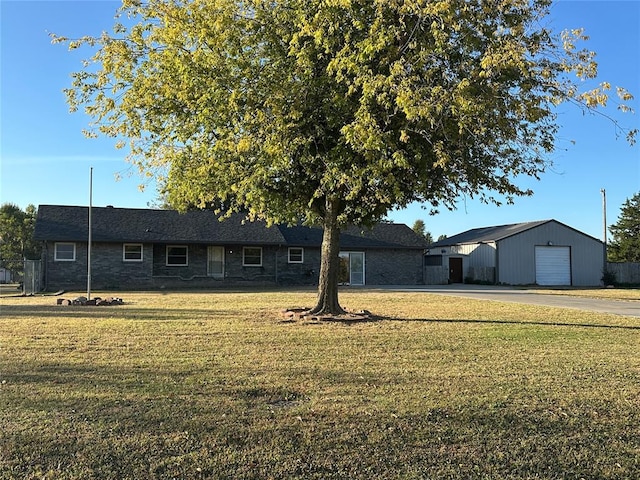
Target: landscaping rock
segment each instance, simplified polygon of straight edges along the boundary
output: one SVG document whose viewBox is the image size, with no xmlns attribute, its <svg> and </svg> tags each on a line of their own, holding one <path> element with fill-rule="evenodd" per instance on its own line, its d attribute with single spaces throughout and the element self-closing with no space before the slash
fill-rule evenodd
<svg viewBox="0 0 640 480">
<path fill-rule="evenodd" d="M 81 296 L 79 296 L 72 301 L 73 305 L 86 305 L 87 299 L 87 297 Z"/>
<path fill-rule="evenodd" d="M 115 297 L 111 297 L 103 299 L 100 297 L 96 297 L 93 299 L 89 300 L 85 297 L 81 296 L 76 298 L 72 300 L 66 299 L 60 299 L 62 298 L 56 300 L 57 305 L 64 306 L 104 306 L 123 305 L 124 301 L 120 298 Z"/>
<path fill-rule="evenodd" d="M 290 321 L 296 321 L 300 320 L 316 322 L 325 321 L 349 322 L 366 321 L 370 321 L 374 317 L 370 311 L 366 310 L 361 310 L 352 312 L 348 311 L 340 315 L 323 315 L 309 314 L 310 308 L 291 308 L 281 310 L 280 314 L 283 319 Z"/>
</svg>

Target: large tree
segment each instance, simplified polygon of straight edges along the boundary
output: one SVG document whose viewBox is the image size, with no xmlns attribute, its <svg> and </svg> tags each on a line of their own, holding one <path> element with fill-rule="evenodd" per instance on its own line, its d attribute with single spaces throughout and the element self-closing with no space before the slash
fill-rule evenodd
<svg viewBox="0 0 640 480">
<path fill-rule="evenodd" d="M 631 198 L 626 200 L 621 208 L 620 214 L 616 223 L 610 226 L 609 230 L 613 236 L 608 248 L 608 260 L 614 262 L 640 262 L 640 191 Z"/>
<path fill-rule="evenodd" d="M 584 35 L 579 31 L 556 35 L 543 26 L 551 0 L 244 0 L 125 0 L 113 33 L 78 39 L 54 38 L 75 48 L 86 43 L 96 50 L 83 71 L 75 73 L 73 85 L 67 92 L 72 110 L 82 106 L 95 119 L 89 135 L 99 133 L 123 140 L 141 171 L 157 175 L 171 204 L 179 208 L 196 207 L 245 211 L 250 218 L 262 218 L 269 222 L 318 224 L 324 228 L 318 302 L 313 312 L 338 313 L 339 232 L 347 224 L 373 224 L 391 210 L 416 201 L 452 209 L 461 194 L 497 203 L 532 193 L 516 184 L 521 175 L 537 177 L 547 168 L 558 126 L 553 108 L 566 100 L 592 109 L 607 102 L 608 84 L 581 94 L 576 87 L 580 79 L 596 77 L 593 54 L 575 47 Z M 625 99 L 631 98 L 624 90 L 617 91 Z"/>
<path fill-rule="evenodd" d="M 39 244 L 33 240 L 33 235 L 37 211 L 35 205 L 28 205 L 24 211 L 17 205 L 10 203 L 4 203 L 0 208 L 0 266 L 16 273 L 22 273 L 23 271 L 25 258 L 32 259 L 39 258 L 40 254 Z"/>
</svg>

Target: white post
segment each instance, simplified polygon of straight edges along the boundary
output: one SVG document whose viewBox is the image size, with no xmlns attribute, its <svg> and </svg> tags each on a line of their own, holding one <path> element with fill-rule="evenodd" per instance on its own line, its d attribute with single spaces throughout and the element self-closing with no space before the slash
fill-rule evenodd
<svg viewBox="0 0 640 480">
<path fill-rule="evenodd" d="M 87 262 L 87 300 L 91 300 L 91 260 L 92 238 L 92 182 L 93 166 L 90 169 L 90 178 L 89 199 L 88 222 L 88 239 Z"/>
<path fill-rule="evenodd" d="M 605 189 L 601 189 L 602 196 L 603 200 L 603 239 L 605 246 L 607 243 L 607 217 L 606 206 L 607 208 L 606 201 L 606 191 Z"/>
<path fill-rule="evenodd" d="M 602 198 L 602 203 L 603 203 L 602 207 L 603 211 L 603 247 L 604 251 L 603 272 L 607 273 L 608 268 L 607 257 L 607 229 L 606 206 L 606 190 L 601 188 Z"/>
</svg>

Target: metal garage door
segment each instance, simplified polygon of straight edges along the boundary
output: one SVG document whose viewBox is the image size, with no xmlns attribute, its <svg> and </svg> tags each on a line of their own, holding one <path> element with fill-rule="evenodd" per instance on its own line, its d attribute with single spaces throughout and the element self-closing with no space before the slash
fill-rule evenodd
<svg viewBox="0 0 640 480">
<path fill-rule="evenodd" d="M 539 285 L 571 285 L 571 280 L 570 247 L 560 246 L 535 246 L 536 282 Z"/>
</svg>

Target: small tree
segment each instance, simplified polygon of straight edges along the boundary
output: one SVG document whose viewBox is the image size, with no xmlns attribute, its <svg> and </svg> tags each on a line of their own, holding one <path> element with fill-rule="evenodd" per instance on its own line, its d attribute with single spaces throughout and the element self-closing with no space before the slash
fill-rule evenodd
<svg viewBox="0 0 640 480">
<path fill-rule="evenodd" d="M 608 227 L 613 237 L 608 247 L 608 260 L 612 262 L 640 262 L 640 192 L 635 194 L 632 198 L 626 200 L 622 206 L 618 222 Z"/>
<path fill-rule="evenodd" d="M 433 237 L 431 233 L 428 230 L 424 235 L 425 240 L 427 244 L 431 244 L 434 243 Z"/>
<path fill-rule="evenodd" d="M 425 224 L 423 220 L 419 219 L 414 222 L 414 223 L 412 228 L 414 232 L 420 236 L 425 239 L 425 241 L 429 244 L 433 243 L 433 238 L 430 232 L 425 230 Z"/>
<path fill-rule="evenodd" d="M 23 260 L 26 258 L 30 259 L 39 258 L 40 254 L 39 244 L 33 240 L 33 235 L 37 213 L 35 205 L 28 205 L 24 212 L 19 206 L 9 203 L 4 203 L 0 208 L 0 266 L 18 274 L 23 272 L 24 264 Z"/>
<path fill-rule="evenodd" d="M 54 37 L 74 48 L 86 44 L 97 49 L 84 71 L 74 74 L 73 87 L 66 91 L 72 111 L 81 106 L 96 120 L 90 133 L 128 139 L 132 160 L 143 171 L 159 176 L 172 206 L 227 207 L 226 212 L 239 211 L 268 222 L 316 224 L 324 231 L 316 313 L 342 313 L 338 300 L 339 232 L 347 224 L 369 225 L 385 217 L 390 210 L 416 202 L 453 208 L 459 196 L 477 197 L 496 204 L 533 193 L 516 185 L 519 175 L 538 177 L 547 167 L 558 127 L 554 108 L 565 100 L 592 109 L 607 103 L 609 83 L 589 92 L 579 92 L 577 81 L 597 76 L 593 53 L 575 48 L 578 41 L 586 39 L 580 30 L 557 35 L 544 27 L 551 0 L 439 0 L 435 1 L 319 0 L 265 2 L 260 0 L 125 0 L 120 15 L 127 15 L 129 27 L 117 22 L 113 33 L 76 40 Z M 622 99 L 632 98 L 624 89 L 617 90 Z"/>
</svg>

